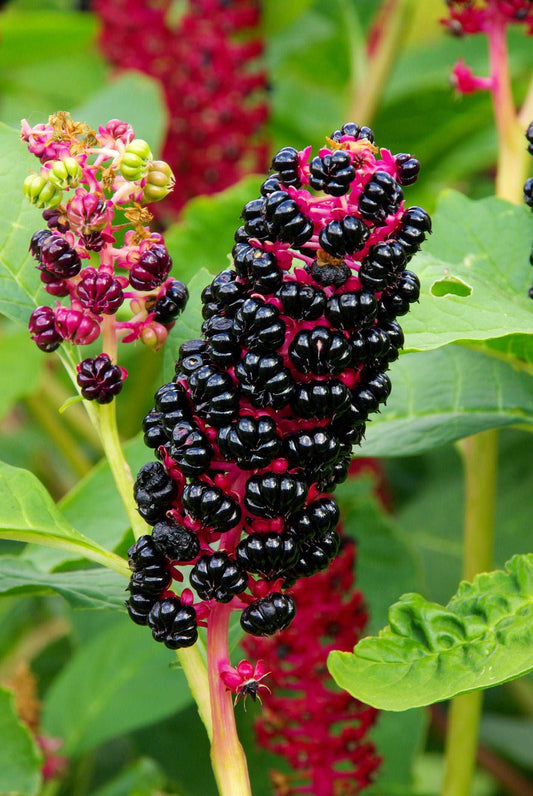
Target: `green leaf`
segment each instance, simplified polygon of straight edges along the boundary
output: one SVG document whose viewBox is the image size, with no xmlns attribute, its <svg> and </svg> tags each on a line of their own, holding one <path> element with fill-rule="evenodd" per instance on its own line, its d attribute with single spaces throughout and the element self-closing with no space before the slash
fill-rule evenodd
<svg viewBox="0 0 533 796">
<path fill-rule="evenodd" d="M 155 791 L 161 791 L 165 784 L 165 777 L 157 764 L 150 758 L 142 757 L 122 771 L 110 782 L 90 795 L 93 796 L 154 796 Z"/>
<path fill-rule="evenodd" d="M 42 721 L 45 732 L 64 739 L 64 752 L 70 756 L 76 756 L 118 736 L 160 720 L 177 712 L 190 702 L 191 696 L 181 671 L 169 668 L 176 655 L 153 640 L 149 629 L 134 625 L 125 615 L 104 632 L 95 637 L 87 645 L 82 645 L 53 683 L 46 696 Z"/>
<path fill-rule="evenodd" d="M 29 171 L 38 168 L 39 164 L 38 160 L 26 150 L 17 131 L 0 124 L 0 177 L 2 184 L 0 204 L 0 312 L 9 317 L 26 325 L 33 309 L 45 299 L 46 293 L 42 290 L 38 272 L 28 250 L 30 239 L 34 232 L 43 226 L 41 214 L 36 207 L 32 206 L 22 192 L 22 184 Z"/>
<path fill-rule="evenodd" d="M 0 592 L 1 596 L 56 593 L 62 596 L 75 608 L 99 608 L 124 609 L 126 580 L 119 575 L 106 569 L 99 568 L 49 574 L 39 571 L 28 561 L 16 557 L 0 556 Z"/>
<path fill-rule="evenodd" d="M 396 711 L 427 705 L 465 693 L 495 686 L 533 670 L 533 554 L 512 557 L 505 570 L 479 574 L 472 583 L 463 582 L 446 608 L 427 601 L 418 594 L 407 594 L 390 609 L 389 624 L 378 636 L 364 639 L 356 646 L 353 653 L 331 652 L 328 661 L 328 667 L 336 682 L 357 698 L 380 709 Z"/>
<path fill-rule="evenodd" d="M 31 339 L 27 330 L 22 330 L 14 333 L 10 332 L 0 338 L 0 360 L 2 364 L 0 371 L 0 418 L 3 418 L 20 399 L 32 394 L 38 387 L 44 363 L 44 356 Z"/>
<path fill-rule="evenodd" d="M 56 547 L 76 553 L 79 557 L 88 558 L 127 576 L 129 572 L 126 562 L 109 552 L 74 529 L 59 512 L 50 496 L 36 477 L 30 472 L 0 462 L 0 538 L 26 542 L 36 542 L 42 545 Z"/>
<path fill-rule="evenodd" d="M 179 347 L 182 343 L 200 336 L 203 321 L 201 296 L 203 289 L 212 281 L 212 275 L 203 267 L 191 280 L 188 285 L 189 297 L 186 308 L 170 332 L 165 345 L 163 374 L 165 379 L 171 380 L 175 373 L 175 361 L 178 356 Z"/>
<path fill-rule="evenodd" d="M 98 93 L 72 111 L 73 118 L 87 123 L 96 128 L 114 118 L 120 118 L 133 126 L 136 137 L 146 140 L 154 154 L 159 153 L 166 131 L 167 114 L 161 88 L 158 81 L 138 72 L 131 72 L 122 74 Z"/>
<path fill-rule="evenodd" d="M 405 456 L 423 452 L 486 429 L 521 424 L 529 426 L 533 421 L 533 379 L 527 373 L 518 371 L 507 363 L 486 356 L 479 352 L 452 345 L 433 351 L 403 355 L 392 366 L 390 372 L 392 392 L 385 408 L 368 424 L 366 438 L 358 452 L 363 456 Z"/>
<path fill-rule="evenodd" d="M 475 202 L 456 192 L 448 191 L 443 194 L 434 217 L 434 232 L 412 264 L 421 281 L 421 301 L 403 321 L 406 338 L 406 348 L 413 350 L 433 349 L 459 340 L 480 341 L 516 333 L 531 333 L 533 329 L 533 316 L 527 292 L 531 279 L 527 267 L 533 234 L 533 220 L 526 206 L 516 206 L 494 197 Z"/>
<path fill-rule="evenodd" d="M 240 217 L 244 204 L 259 195 L 259 188 L 263 178 L 252 175 L 245 178 L 235 185 L 215 195 L 196 197 L 187 204 L 179 222 L 171 225 L 165 234 L 165 242 L 173 260 L 173 268 L 172 275 L 186 282 L 193 279 L 203 268 L 212 274 L 216 274 L 230 266 L 231 250 L 234 244 L 234 233 L 241 223 Z"/>
<path fill-rule="evenodd" d="M 41 760 L 41 755 L 29 730 L 18 718 L 13 695 L 4 688 L 0 688 L 0 793 L 10 796 L 36 796 L 40 792 L 41 780 L 40 770 Z"/>
</svg>

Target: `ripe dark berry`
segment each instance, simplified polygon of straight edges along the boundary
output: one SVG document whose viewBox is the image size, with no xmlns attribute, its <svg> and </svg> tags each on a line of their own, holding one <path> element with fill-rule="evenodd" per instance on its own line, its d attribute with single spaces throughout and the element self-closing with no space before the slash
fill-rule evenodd
<svg viewBox="0 0 533 796">
<path fill-rule="evenodd" d="M 166 248 L 160 244 L 154 244 L 142 254 L 138 262 L 133 265 L 130 271 L 129 280 L 131 286 L 136 289 L 142 291 L 150 291 L 160 286 L 168 276 L 172 266 L 172 261 Z"/>
<path fill-rule="evenodd" d="M 523 192 L 524 196 L 524 200 L 527 205 L 533 209 L 533 178 L 529 178 L 526 182 L 524 186 Z"/>
<path fill-rule="evenodd" d="M 259 636 L 271 635 L 277 631 L 286 629 L 294 618 L 296 611 L 294 600 L 289 596 L 276 592 L 253 602 L 242 612 L 240 622 L 244 631 L 252 635 Z"/>
<path fill-rule="evenodd" d="M 148 616 L 148 624 L 151 628 L 153 637 L 156 641 L 164 643 L 171 650 L 188 647 L 194 644 L 198 637 L 196 618 L 196 612 L 193 606 L 184 604 L 176 597 L 170 597 L 155 603 Z"/>
<path fill-rule="evenodd" d="M 344 124 L 340 130 L 334 131 L 330 137 L 335 141 L 339 143 L 343 136 L 348 136 L 356 140 L 367 139 L 370 143 L 374 143 L 374 134 L 371 128 L 366 126 L 361 127 L 357 124 L 353 122 L 349 122 Z"/>
<path fill-rule="evenodd" d="M 328 531 L 321 537 L 313 541 L 303 542 L 300 548 L 299 559 L 287 577 L 288 584 L 292 583 L 294 578 L 305 577 L 309 577 L 326 568 L 337 554 L 340 546 L 340 538 L 336 530 L 333 529 Z"/>
<path fill-rule="evenodd" d="M 249 535 L 238 544 L 236 551 L 236 559 L 247 572 L 259 574 L 267 579 L 274 579 L 280 576 L 294 565 L 298 557 L 298 546 L 294 534 L 286 533 L 267 532 L 263 534 L 253 533 Z"/>
<path fill-rule="evenodd" d="M 264 196 L 250 201 L 245 204 L 242 211 L 241 216 L 244 222 L 244 228 L 249 237 L 259 240 L 266 240 L 269 236 L 270 232 L 265 217 L 265 208 L 266 204 Z"/>
<path fill-rule="evenodd" d="M 209 600 L 213 599 L 218 602 L 227 603 L 236 595 L 245 590 L 248 584 L 248 579 L 246 574 L 238 563 L 232 559 L 224 552 L 217 552 L 212 555 L 205 555 L 201 557 L 190 572 L 190 583 L 202 600 Z"/>
<path fill-rule="evenodd" d="M 300 331 L 294 338 L 289 348 L 289 355 L 292 362 L 297 369 L 304 374 L 327 375 L 337 375 L 351 365 L 351 351 L 347 340 L 341 332 L 335 332 L 326 327 L 316 325 L 315 329 Z"/>
<path fill-rule="evenodd" d="M 235 333 L 235 325 L 232 318 L 221 315 L 214 315 L 202 324 L 202 331 L 208 341 L 206 350 L 211 360 L 223 369 L 235 363 L 238 359 L 241 351 L 238 339 Z"/>
<path fill-rule="evenodd" d="M 188 290 L 184 283 L 178 280 L 173 280 L 170 285 L 166 288 L 165 294 L 157 300 L 151 311 L 155 312 L 155 320 L 160 323 L 165 324 L 171 324 L 185 308 L 189 295 Z"/>
<path fill-rule="evenodd" d="M 214 532 L 223 533 L 228 531 L 237 525 L 241 517 L 241 511 L 237 503 L 220 489 L 200 481 L 195 481 L 186 486 L 183 491 L 182 501 L 184 506 L 192 518 L 200 521 L 206 527 L 211 528 Z"/>
<path fill-rule="evenodd" d="M 361 291 L 357 292 L 347 292 L 340 294 L 335 294 L 328 300 L 325 315 L 328 320 L 335 328 L 342 329 L 364 328 L 372 325 L 377 315 L 378 307 L 377 301 L 375 295 L 369 291 Z"/>
<path fill-rule="evenodd" d="M 173 430 L 169 453 L 172 458 L 179 466 L 186 476 L 197 476 L 202 474 L 209 468 L 213 451 L 205 435 L 192 423 L 184 420 L 176 424 Z"/>
<path fill-rule="evenodd" d="M 305 502 L 308 491 L 306 482 L 304 478 L 295 474 L 285 474 L 265 473 L 264 475 L 254 476 L 248 479 L 245 491 L 244 502 L 247 509 L 254 515 L 267 518 L 286 517 L 299 510 Z"/>
<path fill-rule="evenodd" d="M 377 225 L 383 225 L 389 215 L 396 213 L 403 198 L 403 192 L 394 178 L 386 172 L 377 171 L 366 184 L 359 199 L 359 210 L 363 218 L 373 221 Z"/>
<path fill-rule="evenodd" d="M 274 305 L 265 303 L 260 297 L 246 299 L 241 306 L 235 316 L 234 327 L 242 342 L 245 347 L 262 351 L 273 351 L 277 349 L 283 344 L 285 337 L 285 323 L 280 319 L 278 310 Z"/>
<path fill-rule="evenodd" d="M 66 215 L 58 208 L 44 209 L 42 215 L 50 230 L 56 230 L 61 233 L 63 233 L 69 230 L 69 224 Z"/>
<path fill-rule="evenodd" d="M 254 289 L 258 292 L 264 294 L 271 294 L 276 292 L 282 284 L 282 272 L 277 263 L 275 256 L 271 253 L 255 249 L 249 259 L 250 270 L 249 273 L 249 279 Z"/>
<path fill-rule="evenodd" d="M 341 444 L 337 437 L 322 428 L 311 432 L 302 432 L 288 437 L 284 442 L 284 452 L 291 465 L 303 469 L 310 483 L 316 480 L 315 475 L 321 468 L 326 467 L 338 458 L 341 452 Z"/>
<path fill-rule="evenodd" d="M 395 156 L 395 160 L 398 168 L 398 182 L 403 186 L 407 186 L 415 183 L 418 177 L 420 170 L 420 162 L 409 154 L 402 153 Z"/>
<path fill-rule="evenodd" d="M 281 190 L 282 184 L 280 181 L 279 176 L 274 174 L 268 177 L 262 184 L 260 188 L 260 192 L 262 196 L 266 197 L 272 193 Z"/>
<path fill-rule="evenodd" d="M 44 229 L 35 232 L 32 236 L 30 243 L 29 250 L 33 258 L 39 262 L 40 262 L 41 258 L 41 249 L 44 242 L 46 240 L 52 235 L 50 229 Z"/>
<path fill-rule="evenodd" d="M 374 360 L 381 360 L 387 355 L 390 350 L 390 341 L 386 333 L 379 327 L 372 328 L 354 332 L 350 337 L 352 348 L 354 366 L 364 362 L 370 362 Z"/>
<path fill-rule="evenodd" d="M 267 466 L 278 454 L 281 442 L 276 432 L 276 422 L 268 416 L 258 417 L 247 415 L 241 417 L 235 422 L 218 430 L 217 441 L 221 454 L 225 459 L 234 460 L 239 467 L 244 470 L 257 469 Z"/>
<path fill-rule="evenodd" d="M 42 267 L 39 269 L 40 273 L 40 278 L 47 293 L 57 297 L 64 297 L 70 295 L 70 286 L 68 280 L 60 279 L 55 275 L 47 271 Z"/>
<path fill-rule="evenodd" d="M 137 624 L 142 625 L 146 625 L 148 621 L 148 615 L 157 600 L 157 596 L 152 594 L 137 593 L 138 592 L 133 591 L 125 604 L 130 618 Z"/>
<path fill-rule="evenodd" d="M 380 403 L 386 401 L 390 394 L 391 390 L 391 383 L 389 377 L 384 373 L 379 371 L 365 370 L 363 372 L 362 379 L 360 383 L 365 389 L 369 390 L 373 393 Z"/>
<path fill-rule="evenodd" d="M 399 349 L 403 348 L 404 342 L 404 336 L 403 331 L 399 323 L 395 321 L 380 322 L 380 329 L 386 334 L 389 342 L 389 349 L 386 355 L 388 361 L 390 362 L 396 360 L 398 356 Z"/>
<path fill-rule="evenodd" d="M 123 368 L 113 364 L 107 354 L 104 353 L 93 359 L 88 357 L 77 365 L 77 382 L 81 390 L 82 396 L 87 400 L 94 400 L 101 404 L 110 403 L 117 394 L 121 391 L 126 374 Z"/>
<path fill-rule="evenodd" d="M 205 307 L 209 303 L 217 306 L 217 312 L 221 311 L 233 318 L 242 301 L 244 293 L 243 285 L 236 281 L 237 275 L 233 269 L 226 269 L 217 275 L 208 287 L 204 289 L 201 297 Z M 208 317 L 208 314 L 203 312 L 204 317 Z"/>
<path fill-rule="evenodd" d="M 53 308 L 46 306 L 39 306 L 32 312 L 29 322 L 29 329 L 31 337 L 38 347 L 43 351 L 49 353 L 55 351 L 64 339 L 55 326 L 55 314 Z"/>
<path fill-rule="evenodd" d="M 272 161 L 271 168 L 278 172 L 277 179 L 286 186 L 293 186 L 298 189 L 301 184 L 298 171 L 298 152 L 295 148 L 287 146 L 282 148 L 274 157 Z"/>
<path fill-rule="evenodd" d="M 216 366 L 204 365 L 193 373 L 189 378 L 189 384 L 195 404 L 195 410 L 197 414 L 205 418 L 217 428 L 231 420 L 235 413 L 237 407 L 238 397 L 234 382 L 228 373 L 220 371 Z"/>
<path fill-rule="evenodd" d="M 352 164 L 350 154 L 342 150 L 336 150 L 331 155 L 327 154 L 323 157 L 316 156 L 311 162 L 309 182 L 312 188 L 334 196 L 340 196 L 345 194 L 349 191 L 351 182 L 355 179 L 355 169 Z"/>
<path fill-rule="evenodd" d="M 330 498 L 320 498 L 310 503 L 300 511 L 290 518 L 288 525 L 288 529 L 294 533 L 300 539 L 313 539 L 316 537 L 321 537 L 336 527 L 340 520 L 340 511 L 335 501 Z"/>
<path fill-rule="evenodd" d="M 270 239 L 289 243 L 294 246 L 299 247 L 305 244 L 311 237 L 313 233 L 313 226 L 310 220 L 303 214 L 295 201 L 289 197 L 285 191 L 280 190 L 269 194 L 265 201 L 265 212 L 268 225 Z"/>
<path fill-rule="evenodd" d="M 149 448 L 156 449 L 168 442 L 168 438 L 162 423 L 163 413 L 153 409 L 143 418 L 142 427 L 144 434 L 144 442 Z"/>
<path fill-rule="evenodd" d="M 411 256 L 419 250 L 420 246 L 424 241 L 428 233 L 431 233 L 431 220 L 426 211 L 419 207 L 414 206 L 407 209 L 403 215 L 400 224 L 393 237 L 399 242 L 408 256 Z"/>
<path fill-rule="evenodd" d="M 58 234 L 52 233 L 47 237 L 39 241 L 40 249 L 40 259 L 41 265 L 47 272 L 51 273 L 60 278 L 70 278 L 78 274 L 81 269 L 81 261 L 78 254 L 69 244 L 65 238 Z"/>
<path fill-rule="evenodd" d="M 152 531 L 152 540 L 157 550 L 172 561 L 187 562 L 191 561 L 196 558 L 200 550 L 200 544 L 198 538 L 194 533 L 179 525 L 170 519 L 165 519 L 155 524 Z"/>
<path fill-rule="evenodd" d="M 326 295 L 321 289 L 294 281 L 295 282 L 284 282 L 276 295 L 281 300 L 285 313 L 294 319 L 313 320 L 317 319 L 324 314 L 326 303 Z"/>
<path fill-rule="evenodd" d="M 156 598 L 167 588 L 171 581 L 171 576 L 165 565 L 162 566 L 152 565 L 134 573 L 130 579 L 129 590 L 133 593 L 142 594 L 147 596 L 152 595 Z"/>
<path fill-rule="evenodd" d="M 335 258 L 342 258 L 347 254 L 351 255 L 363 248 L 369 236 L 369 227 L 361 220 L 352 215 L 348 215 L 340 220 L 334 220 L 328 223 L 321 231 L 319 235 L 319 242 L 322 249 Z"/>
<path fill-rule="evenodd" d="M 527 150 L 529 154 L 533 155 L 533 122 L 531 122 L 528 127 L 528 128 L 526 132 L 526 138 L 528 142 L 528 146 Z"/>
<path fill-rule="evenodd" d="M 418 300 L 420 292 L 420 283 L 417 276 L 412 272 L 408 271 L 404 271 L 396 284 L 386 289 L 381 295 L 379 305 L 379 318 L 390 320 L 405 314 L 409 311 L 410 304 Z"/>
<path fill-rule="evenodd" d="M 131 546 L 128 551 L 128 561 L 130 569 L 134 572 L 140 572 L 149 567 L 156 566 L 163 567 L 165 564 L 165 559 L 161 552 L 157 547 L 151 535 L 143 535 L 137 539 L 134 545 Z"/>
<path fill-rule="evenodd" d="M 137 503 L 139 512 L 144 519 L 151 525 L 165 518 L 166 513 L 177 494 L 177 486 L 168 475 L 162 464 L 158 462 L 149 462 L 140 469 L 134 487 L 134 497 Z"/>
<path fill-rule="evenodd" d="M 405 251 L 397 240 L 389 240 L 372 245 L 359 270 L 359 277 L 363 285 L 370 290 L 381 290 L 395 282 L 398 273 L 406 263 Z"/>
<path fill-rule="evenodd" d="M 340 415 L 350 404 L 351 398 L 349 389 L 339 380 L 332 379 L 327 381 L 314 381 L 298 385 L 295 390 L 291 405 L 294 411 L 302 418 L 316 418 L 320 419 L 330 417 L 334 414 Z"/>
<path fill-rule="evenodd" d="M 336 288 L 341 287 L 352 274 L 351 270 L 344 260 L 332 260 L 324 261 L 317 258 L 313 262 L 309 270 L 314 281 L 318 284 L 324 287 L 332 286 Z"/>
<path fill-rule="evenodd" d="M 255 352 L 248 352 L 235 367 L 235 376 L 239 381 L 242 395 L 250 400 L 253 406 L 260 408 L 271 407 L 275 409 L 280 409 L 290 401 L 293 389 L 293 381 L 289 372 L 283 365 L 283 358 L 277 354 L 262 355 Z"/>
</svg>

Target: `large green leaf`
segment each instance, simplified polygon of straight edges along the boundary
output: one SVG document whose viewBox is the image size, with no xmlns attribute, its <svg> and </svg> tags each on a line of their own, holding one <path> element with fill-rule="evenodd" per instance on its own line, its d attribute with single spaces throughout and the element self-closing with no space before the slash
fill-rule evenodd
<svg viewBox="0 0 533 796">
<path fill-rule="evenodd" d="M 181 671 L 170 667 L 176 655 L 153 640 L 149 629 L 135 625 L 127 617 L 123 617 L 104 632 L 93 638 L 90 643 L 82 645 L 53 683 L 46 696 L 42 721 L 43 727 L 51 735 L 63 738 L 65 754 L 76 756 L 120 735 L 151 724 L 175 713 L 189 703 L 191 696 Z"/>
<path fill-rule="evenodd" d="M 115 550 L 121 546 L 125 539 L 130 539 L 130 523 L 128 518 L 106 459 L 102 459 L 60 502 L 59 506 L 63 517 L 96 543 L 107 549 Z M 61 549 L 45 549 L 36 545 L 30 545 L 23 554 L 24 558 L 35 563 L 39 569 L 48 571 L 66 563 L 80 558 L 80 550 L 69 551 Z M 124 453 L 134 475 L 148 461 L 153 457 L 152 452 L 144 445 L 142 437 L 137 437 L 124 445 Z"/>
<path fill-rule="evenodd" d="M 52 499 L 39 481 L 32 473 L 0 462 L 0 538 L 26 542 L 36 542 L 42 545 L 57 547 L 72 552 L 83 558 L 88 558 L 126 575 L 129 574 L 126 562 L 108 551 L 80 533 L 67 522 L 55 505 Z"/>
<path fill-rule="evenodd" d="M 173 260 L 173 275 L 188 283 L 200 270 L 205 269 L 214 275 L 230 265 L 231 250 L 234 244 L 234 233 L 241 223 L 240 217 L 244 204 L 259 195 L 259 187 L 263 178 L 252 175 L 245 178 L 235 185 L 217 194 L 210 196 L 199 196 L 191 200 L 185 208 L 179 222 L 171 225 L 165 234 L 165 241 Z"/>
<path fill-rule="evenodd" d="M 35 306 L 40 303 L 47 294 L 42 290 L 38 272 L 28 250 L 30 240 L 33 233 L 42 227 L 43 223 L 40 212 L 30 204 L 22 192 L 22 184 L 29 171 L 38 168 L 39 162 L 34 156 L 28 153 L 17 131 L 0 124 L 0 177 L 2 184 L 2 193 L 0 201 L 0 312 L 26 325 L 30 315 Z"/>
<path fill-rule="evenodd" d="M 434 351 L 406 354 L 393 364 L 390 371 L 392 391 L 386 407 L 367 426 L 366 438 L 357 453 L 363 456 L 405 456 L 423 452 L 463 437 L 491 428 L 515 425 L 531 425 L 533 421 L 533 377 L 504 362 L 456 345 L 451 345 Z"/>
<path fill-rule="evenodd" d="M 41 778 L 40 773 L 41 755 L 31 734 L 27 727 L 21 723 L 16 713 L 13 695 L 7 690 L 0 688 L 0 792 L 6 796 L 36 796 L 40 792 Z"/>
<path fill-rule="evenodd" d="M 407 594 L 390 609 L 389 624 L 378 636 L 364 639 L 356 647 L 353 653 L 333 652 L 329 655 L 328 667 L 336 682 L 357 698 L 380 709 L 398 711 L 434 703 L 465 693 L 491 687 L 517 677 L 533 669 L 533 554 L 513 557 L 505 570 L 479 574 L 472 583 L 463 582 L 446 608 L 427 601 L 418 594 Z"/>
<path fill-rule="evenodd" d="M 86 122 L 96 128 L 114 118 L 120 118 L 132 125 L 135 131 L 136 137 L 146 139 L 155 155 L 159 153 L 166 131 L 167 112 L 161 89 L 157 81 L 138 72 L 125 72 L 82 104 L 72 110 L 73 119 Z"/>
<path fill-rule="evenodd" d="M 106 569 L 99 568 L 49 574 L 39 571 L 28 561 L 16 557 L 0 556 L 0 595 L 19 595 L 56 593 L 61 595 L 76 608 L 101 608 L 124 609 L 126 580 L 119 575 Z"/>
<path fill-rule="evenodd" d="M 37 348 L 31 339 L 26 329 L 14 332 L 9 332 L 0 338 L 0 361 L 2 365 L 0 372 L 0 418 L 4 417 L 18 400 L 31 394 L 37 389 L 42 373 L 45 355 Z"/>
<path fill-rule="evenodd" d="M 531 279 L 527 266 L 533 234 L 533 220 L 526 206 L 516 206 L 494 197 L 478 201 L 471 200 L 459 193 L 448 191 L 443 194 L 434 217 L 434 233 L 412 264 L 421 279 L 421 300 L 403 320 L 407 348 L 413 350 L 433 349 L 458 340 L 481 341 L 517 333 L 531 334 L 533 330 L 533 313 L 527 292 Z"/>
</svg>

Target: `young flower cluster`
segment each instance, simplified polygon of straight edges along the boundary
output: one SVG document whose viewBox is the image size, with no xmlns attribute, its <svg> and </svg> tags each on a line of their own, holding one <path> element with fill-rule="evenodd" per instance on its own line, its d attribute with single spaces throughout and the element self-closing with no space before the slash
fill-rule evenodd
<svg viewBox="0 0 533 796">
<path fill-rule="evenodd" d="M 524 186 L 524 201 L 531 209 L 533 212 L 533 177 L 527 180 Z M 526 131 L 526 138 L 528 142 L 527 152 L 533 156 L 533 120 Z M 533 299 L 533 285 L 529 290 L 529 297 Z M 533 248 L 530 257 L 530 263 L 533 267 Z"/>
<path fill-rule="evenodd" d="M 144 204 L 164 198 L 173 187 L 174 177 L 167 163 L 154 160 L 147 142 L 135 138 L 132 127 L 118 120 L 112 120 L 95 132 L 86 125 L 73 121 L 67 113 L 57 113 L 46 123 L 31 127 L 25 120 L 22 125 L 22 138 L 40 162 L 40 169 L 26 178 L 23 189 L 30 202 L 42 209 L 47 227 L 33 233 L 29 250 L 36 261 L 43 287 L 52 297 L 66 301 L 37 307 L 30 316 L 29 329 L 35 344 L 45 352 L 54 352 L 65 340 L 77 346 L 93 343 L 101 334 L 105 325 L 113 337 L 129 342 L 139 339 L 147 345 L 160 346 L 177 316 L 184 308 L 188 295 L 186 286 L 169 276 L 172 262 L 161 235 L 151 232 L 147 223 L 152 217 Z M 78 365 L 78 383 L 84 398 L 107 404 L 119 392 L 127 374 L 104 353 L 95 359 L 88 358 Z M 129 300 L 131 313 L 124 312 L 124 303 Z"/>
<path fill-rule="evenodd" d="M 164 93 L 169 115 L 169 126 L 162 156 L 172 166 L 177 178 L 176 188 L 167 203 L 177 212 L 192 196 L 215 193 L 231 185 L 247 172 L 264 170 L 266 163 L 266 148 L 263 141 L 254 138 L 267 118 L 267 105 L 265 101 L 266 77 L 259 62 L 263 44 L 254 32 L 260 22 L 260 3 L 256 0 L 189 0 L 180 4 L 182 13 L 177 21 L 173 16 L 173 0 L 162 0 L 156 3 L 145 0 L 95 0 L 94 9 L 102 21 L 101 48 L 106 57 L 121 68 L 138 70 L 157 79 Z"/>
<path fill-rule="evenodd" d="M 500 39 L 509 24 L 521 24 L 527 35 L 533 35 L 533 0 L 446 0 L 449 10 L 449 16 L 441 20 L 451 33 L 456 36 L 481 33 L 487 35 L 493 53 L 499 52 L 501 48 Z M 466 95 L 480 90 L 495 91 L 501 78 L 498 69 L 494 69 L 489 77 L 476 76 L 463 60 L 458 60 L 452 72 L 452 83 L 458 92 Z"/>
<path fill-rule="evenodd" d="M 449 10 L 449 17 L 441 21 L 449 28 L 451 33 L 457 36 L 480 33 L 486 33 L 489 27 L 494 24 L 505 25 L 516 23 L 525 25 L 528 33 L 533 35 L 533 0 L 445 0 Z"/>
<path fill-rule="evenodd" d="M 339 509 L 329 493 L 348 476 L 352 447 L 363 439 L 367 418 L 387 400 L 391 387 L 386 371 L 404 343 L 397 317 L 405 314 L 419 295 L 419 279 L 405 267 L 432 228 L 430 218 L 421 207 L 404 207 L 402 186 L 415 182 L 420 165 L 412 156 L 377 149 L 371 129 L 350 122 L 335 132 L 316 157 L 286 146 L 272 159 L 273 174 L 262 184 L 260 197 L 245 204 L 233 251 L 233 266 L 217 275 L 203 293 L 203 337 L 182 344 L 174 380 L 157 390 L 154 407 L 144 420 L 145 441 L 160 459 L 142 467 L 134 490 L 140 514 L 154 527 L 152 536 L 143 536 L 130 551 L 132 575 L 128 605 L 133 620 L 150 626 L 155 638 L 172 647 L 194 643 L 196 623 L 204 624 L 216 602 L 232 603 L 232 609 L 241 610 L 241 628 L 255 636 L 269 635 L 288 626 L 296 613 L 294 599 L 287 591 L 297 580 L 325 569 L 339 550 Z M 181 565 L 190 565 L 189 588 L 177 597 L 170 580 L 182 580 Z"/>
<path fill-rule="evenodd" d="M 292 625 L 282 635 L 269 639 L 243 639 L 244 651 L 251 656 L 261 656 L 259 678 L 255 681 L 250 673 L 245 684 L 236 684 L 236 677 L 222 676 L 232 690 L 253 696 L 260 688 L 264 707 L 256 722 L 256 738 L 261 747 L 284 757 L 295 773 L 289 776 L 272 771 L 272 780 L 277 796 L 286 796 L 307 793 L 317 796 L 351 796 L 369 785 L 380 761 L 373 743 L 364 739 L 377 718 L 377 711 L 353 699 L 347 692 L 333 690 L 326 666 L 327 656 L 333 648 L 350 652 L 364 632 L 367 616 L 361 593 L 354 589 L 355 544 L 344 538 L 339 554 L 328 570 L 296 584 L 291 592 L 298 605 L 298 612 Z M 268 688 L 262 681 L 267 678 Z"/>
</svg>

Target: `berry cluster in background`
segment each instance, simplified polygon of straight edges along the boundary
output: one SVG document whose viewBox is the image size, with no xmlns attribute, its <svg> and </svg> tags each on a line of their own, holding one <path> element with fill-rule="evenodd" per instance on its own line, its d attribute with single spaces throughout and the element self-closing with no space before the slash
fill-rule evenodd
<svg viewBox="0 0 533 796">
<path fill-rule="evenodd" d="M 343 537 L 339 554 L 328 569 L 296 584 L 291 592 L 299 608 L 294 621 L 285 632 L 272 638 L 252 639 L 244 636 L 243 647 L 249 656 L 260 657 L 272 691 L 261 689 L 263 709 L 255 721 L 256 737 L 260 746 L 286 759 L 294 773 L 287 775 L 278 771 L 270 773 L 276 796 L 289 796 L 300 793 L 341 793 L 347 796 L 358 793 L 370 784 L 380 762 L 373 743 L 365 739 L 378 714 L 376 710 L 360 703 L 346 692 L 334 690 L 327 675 L 326 662 L 328 654 L 333 649 L 350 651 L 364 633 L 367 616 L 361 593 L 354 588 L 355 543 Z"/>
<path fill-rule="evenodd" d="M 533 176 L 526 181 L 524 188 L 524 201 L 531 209 L 533 212 Z M 527 149 L 529 154 L 533 155 L 533 123 L 532 121 L 526 132 L 526 138 L 528 142 L 528 146 Z M 529 290 L 529 297 L 533 299 L 533 285 Z M 533 247 L 532 249 L 530 259 L 530 263 L 533 267 Z"/>
<path fill-rule="evenodd" d="M 41 162 L 41 170 L 28 176 L 23 189 L 30 202 L 42 209 L 47 226 L 33 234 L 29 250 L 37 263 L 43 288 L 52 297 L 69 301 L 36 307 L 30 318 L 29 329 L 35 344 L 45 352 L 53 352 L 66 341 L 78 346 L 92 344 L 103 334 L 105 342 L 114 349 L 117 338 L 127 343 L 138 339 L 150 346 L 159 347 L 187 301 L 188 293 L 185 285 L 169 276 L 172 262 L 161 235 L 151 232 L 147 224 L 152 217 L 145 204 L 165 198 L 174 184 L 173 173 L 164 161 L 154 161 L 147 142 L 135 138 L 132 126 L 115 119 L 95 131 L 72 120 L 68 114 L 58 113 L 46 124 L 30 125 L 23 121 L 22 136 L 29 149 Z M 95 358 L 87 358 L 78 364 L 78 384 L 84 398 L 107 404 L 120 391 L 127 373 L 105 352 Z M 129 299 L 129 314 L 124 306 Z"/>
<path fill-rule="evenodd" d="M 516 23 L 525 25 L 529 34 L 533 34 L 533 4 L 531 0 L 445 0 L 449 10 L 449 17 L 443 20 L 453 34 L 458 35 L 473 34 L 487 31 L 492 24 L 505 25 Z"/>
<path fill-rule="evenodd" d="M 154 3 L 147 0 L 97 0 L 92 6 L 102 22 L 100 41 L 102 53 L 119 68 L 138 70 L 157 79 L 164 93 L 169 116 L 168 129 L 162 155 L 176 174 L 176 187 L 163 206 L 178 212 L 190 198 L 200 194 L 210 194 L 230 186 L 247 172 L 263 171 L 266 165 L 267 148 L 259 133 L 269 114 L 265 99 L 266 77 L 260 62 L 263 45 L 256 31 L 260 22 L 260 5 L 258 0 L 236 0 L 230 4 L 222 0 L 187 0 L 178 19 L 173 16 L 176 5 L 170 0 Z"/>
<path fill-rule="evenodd" d="M 287 628 L 296 613 L 291 588 L 298 580 L 324 570 L 339 551 L 339 509 L 329 494 L 347 477 L 353 446 L 361 442 L 369 416 L 388 398 L 391 386 L 386 371 L 404 343 L 397 317 L 405 314 L 419 295 L 418 277 L 405 267 L 432 228 L 429 216 L 421 207 L 405 208 L 402 187 L 415 182 L 420 166 L 415 158 L 375 147 L 372 130 L 350 122 L 334 132 L 317 156 L 285 146 L 272 160 L 273 174 L 262 184 L 260 197 L 245 204 L 233 251 L 233 267 L 221 272 L 203 292 L 203 337 L 181 345 L 175 379 L 157 390 L 154 407 L 144 420 L 145 441 L 159 459 L 144 466 L 136 477 L 135 496 L 141 516 L 154 527 L 152 536 L 143 536 L 130 550 L 131 581 L 128 611 L 135 622 L 149 625 L 155 638 L 173 649 L 191 645 L 197 638 L 197 624 L 205 625 L 214 604 L 231 602 L 232 609 L 241 610 L 241 626 L 246 632 L 260 637 Z M 183 582 L 183 566 L 187 564 L 189 585 L 178 598 L 171 581 Z"/>
</svg>

